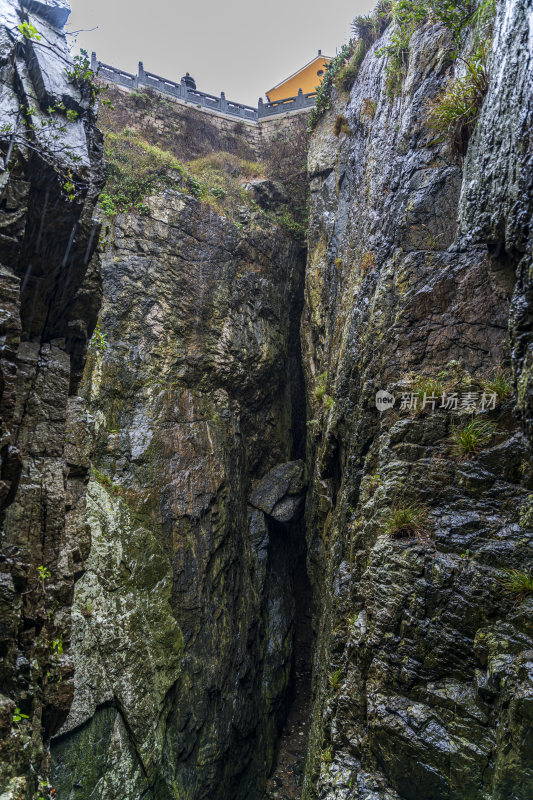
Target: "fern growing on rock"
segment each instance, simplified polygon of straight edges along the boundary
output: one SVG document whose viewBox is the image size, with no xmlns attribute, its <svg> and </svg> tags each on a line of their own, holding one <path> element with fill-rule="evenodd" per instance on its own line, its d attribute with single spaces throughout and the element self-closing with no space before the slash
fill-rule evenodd
<svg viewBox="0 0 533 800">
<path fill-rule="evenodd" d="M 427 116 L 427 124 L 438 136 L 437 141 L 448 140 L 455 151 L 462 155 L 466 152 L 468 141 L 473 131 L 484 99 L 488 89 L 489 82 L 485 46 L 482 44 L 470 58 L 464 60 L 467 70 L 465 75 L 454 79 L 429 105 Z"/>
</svg>

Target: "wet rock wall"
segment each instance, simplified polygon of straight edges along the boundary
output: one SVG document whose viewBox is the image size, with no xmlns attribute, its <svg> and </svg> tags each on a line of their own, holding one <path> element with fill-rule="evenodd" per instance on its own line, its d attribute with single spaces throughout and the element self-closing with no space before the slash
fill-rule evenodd
<svg viewBox="0 0 533 800">
<path fill-rule="evenodd" d="M 384 92 L 386 61 L 374 52 L 389 41 L 391 27 L 367 53 L 348 100 L 337 95 L 313 136 L 309 159 L 311 207 L 302 336 L 309 408 L 307 533 L 310 572 L 317 606 L 313 681 L 314 705 L 303 798 L 413 798 L 526 798 L 532 793 L 531 702 L 532 697 L 530 599 L 509 597 L 502 591 L 507 569 L 532 569 L 530 408 L 531 290 L 531 80 L 530 3 L 499 3 L 490 68 L 491 85 L 463 162 L 425 124 L 428 103 L 450 77 L 449 33 L 439 24 L 422 25 L 411 38 L 407 73 L 400 95 L 391 101 Z M 475 456 L 465 458 L 454 445 L 456 433 L 470 418 L 430 404 L 422 409 L 423 389 L 482 395 L 487 376 L 512 364 L 514 371 L 514 394 L 480 417 L 495 431 Z M 420 511 L 419 532 L 394 527 L 395 514 L 408 508 Z M 379 412 L 374 401 L 377 390 L 387 390 L 396 397 L 395 409 Z M 401 406 L 402 394 L 409 398 L 418 388 L 417 411 Z M 347 123 L 338 138 L 332 132 L 339 116 Z"/>
<path fill-rule="evenodd" d="M 68 4 L 59 2 L 3 2 L 0 6 L 0 102 L 2 129 L 0 136 L 0 399 L 1 417 L 0 692 L 0 792 L 3 798 L 31 797 L 41 776 L 48 774 L 48 740 L 65 720 L 73 693 L 73 666 L 70 654 L 70 611 L 74 585 L 89 551 L 89 536 L 84 518 L 84 498 L 89 469 L 90 446 L 84 406 L 76 392 L 83 367 L 87 342 L 95 325 L 100 299 L 99 263 L 95 253 L 100 227 L 92 213 L 104 180 L 101 136 L 95 124 L 95 109 L 82 84 L 76 81 L 62 29 L 68 15 Z"/>
<path fill-rule="evenodd" d="M 301 518 L 306 481 L 304 471 L 305 410 L 298 337 L 304 266 L 301 248 L 256 210 L 239 226 L 196 198 L 168 189 L 149 197 L 147 216 L 117 215 L 102 258 L 104 296 L 99 325 L 106 337 L 105 347 L 90 354 L 82 391 L 95 422 L 96 446 L 88 498 L 88 519 L 93 542 L 86 573 L 77 584 L 73 617 L 75 691 L 70 716 L 52 744 L 53 782 L 63 797 L 115 797 L 120 786 L 120 797 L 260 797 L 273 762 L 277 737 L 286 713 L 292 671 L 294 626 L 293 565 L 302 545 Z"/>
</svg>

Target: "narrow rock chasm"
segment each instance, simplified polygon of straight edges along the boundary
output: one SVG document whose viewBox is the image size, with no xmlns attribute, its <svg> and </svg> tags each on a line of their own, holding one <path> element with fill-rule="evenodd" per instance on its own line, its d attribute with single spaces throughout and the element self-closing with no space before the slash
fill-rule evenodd
<svg viewBox="0 0 533 800">
<path fill-rule="evenodd" d="M 301 797 L 310 715 L 313 630 L 313 603 L 312 590 L 307 571 L 307 543 L 303 503 L 296 519 L 287 526 L 270 517 L 268 524 L 272 546 L 281 550 L 285 549 L 290 587 L 293 598 L 294 619 L 291 669 L 287 689 L 285 709 L 278 726 L 278 737 L 275 747 L 275 760 L 274 769 L 267 782 L 265 798 L 278 798 L 282 800 L 296 800 Z M 292 459 L 305 461 L 307 436 L 306 399 L 300 336 L 300 322 L 304 299 L 303 282 L 290 323 L 288 354 L 289 358 L 290 390 L 292 409 Z"/>
<path fill-rule="evenodd" d="M 312 613 L 313 607 L 311 586 L 307 572 L 306 557 L 305 522 L 303 518 L 293 524 L 291 532 L 290 564 L 291 584 L 294 597 L 294 611 L 295 615 L 293 649 L 293 659 L 287 701 L 287 713 L 279 732 L 279 737 L 276 747 L 276 763 L 274 771 L 267 783 L 266 797 L 282 800 L 295 800 L 301 796 L 310 714 L 312 664 Z"/>
<path fill-rule="evenodd" d="M 311 606 L 301 599 L 306 558 L 303 516 L 307 481 L 305 462 L 305 398 L 299 339 L 299 321 L 303 298 L 303 248 L 252 205 L 238 208 L 247 221 L 240 225 L 193 197 L 168 189 L 148 197 L 149 215 L 120 214 L 108 228 L 102 260 L 103 300 L 98 325 L 106 334 L 105 347 L 90 352 L 80 391 L 93 418 L 94 459 L 86 500 L 92 545 L 84 574 L 77 583 L 73 614 L 72 651 L 77 666 L 74 695 L 68 719 L 52 743 L 52 772 L 57 789 L 68 797 L 79 791 L 88 797 L 120 781 L 128 798 L 143 792 L 155 800 L 174 792 L 188 796 L 261 798 L 276 760 L 279 734 L 286 718 L 291 696 L 302 683 L 301 650 L 296 670 L 293 640 L 297 628 L 299 644 Z M 269 192 L 270 179 L 262 179 L 262 192 Z"/>
<path fill-rule="evenodd" d="M 398 61 L 398 19 L 381 3 L 373 17 L 356 20 L 359 41 L 341 55 L 321 113 L 298 113 L 252 126 L 175 103 L 157 92 L 109 87 L 114 108 L 97 109 L 91 87 L 66 71 L 65 0 L 1 2 L 0 111 L 18 127 L 0 130 L 0 797 L 11 800 L 168 800 L 529 800 L 533 793 L 533 597 L 532 202 L 533 102 L 531 0 L 482 3 L 457 35 L 440 4 L 418 11 Z M 435 135 L 430 117 L 450 87 L 463 87 L 470 58 L 485 76 L 475 118 L 450 137 Z M 21 23 L 30 23 L 50 46 L 21 38 Z M 381 390 L 395 399 L 385 411 L 375 400 Z M 488 393 L 495 397 L 492 406 L 474 407 Z M 438 402 L 456 393 L 462 404 Z"/>
</svg>

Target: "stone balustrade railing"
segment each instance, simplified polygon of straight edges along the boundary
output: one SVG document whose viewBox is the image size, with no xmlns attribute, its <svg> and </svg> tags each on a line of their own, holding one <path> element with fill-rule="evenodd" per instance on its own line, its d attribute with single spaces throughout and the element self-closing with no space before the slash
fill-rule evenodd
<svg viewBox="0 0 533 800">
<path fill-rule="evenodd" d="M 161 77 L 144 69 L 143 63 L 139 62 L 138 74 L 134 75 L 99 61 L 93 51 L 91 63 L 91 68 L 102 80 L 112 82 L 130 89 L 137 89 L 141 87 L 148 87 L 199 107 L 250 121 L 259 121 L 260 119 L 303 109 L 310 109 L 315 105 L 316 92 L 305 94 L 300 90 L 297 96 L 266 103 L 260 97 L 257 108 L 232 101 L 227 100 L 224 91 L 219 97 L 188 87 L 184 79 L 179 83 Z"/>
</svg>

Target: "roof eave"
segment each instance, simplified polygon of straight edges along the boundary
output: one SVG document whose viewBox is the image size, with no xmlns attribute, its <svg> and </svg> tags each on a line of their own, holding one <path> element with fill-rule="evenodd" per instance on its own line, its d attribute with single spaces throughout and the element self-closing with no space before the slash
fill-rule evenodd
<svg viewBox="0 0 533 800">
<path fill-rule="evenodd" d="M 267 95 L 271 92 L 279 88 L 283 85 L 302 72 L 314 63 L 318 61 L 324 61 L 329 62 L 333 58 L 326 56 L 321 55 L 314 58 L 304 66 L 269 90 L 264 93 Z"/>
</svg>

